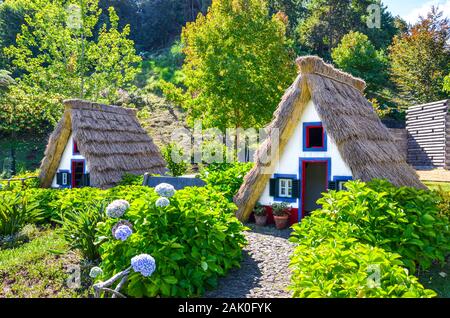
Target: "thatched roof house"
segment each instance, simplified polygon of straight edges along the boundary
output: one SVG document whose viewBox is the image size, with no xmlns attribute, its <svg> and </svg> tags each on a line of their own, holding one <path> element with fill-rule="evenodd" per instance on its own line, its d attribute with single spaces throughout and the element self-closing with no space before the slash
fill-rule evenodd
<svg viewBox="0 0 450 318">
<path fill-rule="evenodd" d="M 414 170 L 407 164 L 397 148 L 389 131 L 381 122 L 371 105 L 364 96 L 365 82 L 346 73 L 340 71 L 317 57 L 310 56 L 297 59 L 299 75 L 293 84 L 286 92 L 274 115 L 273 121 L 268 127 L 269 131 L 279 129 L 279 161 L 270 167 L 259 160 L 261 154 L 268 153 L 272 147 L 272 140 L 267 138 L 255 155 L 255 167 L 248 173 L 235 199 L 238 209 L 237 215 L 240 220 L 247 220 L 257 202 L 269 206 L 273 202 L 287 202 L 297 211 L 292 218 L 291 222 L 298 222 L 301 218 L 317 208 L 316 201 L 320 194 L 328 189 L 341 189 L 346 180 L 357 179 L 368 181 L 375 178 L 386 179 L 398 186 L 424 187 Z"/>
<path fill-rule="evenodd" d="M 89 185 L 94 187 L 105 188 L 111 187 L 117 184 L 125 173 L 134 174 L 154 173 L 161 174 L 165 172 L 165 163 L 158 149 L 136 119 L 136 110 L 78 100 L 69 100 L 64 102 L 65 108 L 63 116 L 50 137 L 41 166 L 40 178 L 42 187 L 59 187 L 65 188 L 80 187 Z"/>
</svg>

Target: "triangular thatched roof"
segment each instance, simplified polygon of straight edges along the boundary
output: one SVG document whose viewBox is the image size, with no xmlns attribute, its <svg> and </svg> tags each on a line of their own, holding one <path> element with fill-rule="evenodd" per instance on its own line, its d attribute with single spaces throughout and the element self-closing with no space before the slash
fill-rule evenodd
<svg viewBox="0 0 450 318">
<path fill-rule="evenodd" d="M 286 145 L 291 137 L 301 118 L 304 108 L 308 102 L 312 100 L 327 132 L 337 146 L 343 159 L 351 170 L 354 178 L 366 181 L 376 178 L 388 180 L 396 186 L 410 186 L 420 188 L 424 188 L 414 169 L 408 165 L 394 143 L 393 137 L 377 116 L 370 102 L 364 97 L 363 93 L 366 86 L 364 81 L 342 72 L 327 64 L 320 58 L 312 56 L 298 58 L 299 74 L 293 85 L 286 92 L 274 115 L 272 123 L 268 126 L 268 130 L 279 129 L 280 138 L 279 147 L 279 154 L 283 153 Z M 260 153 L 267 153 L 272 146 L 272 142 L 269 137 L 255 154 L 255 166 L 245 177 L 244 182 L 235 198 L 238 209 L 237 215 L 242 221 L 247 219 L 271 176 L 267 169 L 267 165 L 263 165 L 258 158 Z"/>
<path fill-rule="evenodd" d="M 165 172 L 165 163 L 158 149 L 137 120 L 135 110 L 115 106 L 111 106 L 79 100 L 69 100 L 64 102 L 65 108 L 63 116 L 50 137 L 41 166 L 40 178 L 42 187 L 50 187 L 54 176 L 57 171 L 61 158 L 71 133 L 76 141 L 81 155 L 86 158 L 89 167 L 91 186 L 103 188 L 107 188 L 117 184 L 125 173 L 136 174 L 152 173 L 161 174 Z"/>
</svg>

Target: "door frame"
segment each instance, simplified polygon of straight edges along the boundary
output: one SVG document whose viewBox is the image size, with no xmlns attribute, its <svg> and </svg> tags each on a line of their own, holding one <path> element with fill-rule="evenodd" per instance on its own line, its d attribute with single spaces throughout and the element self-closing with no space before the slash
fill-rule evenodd
<svg viewBox="0 0 450 318">
<path fill-rule="evenodd" d="M 71 175 L 72 173 L 71 187 L 72 189 L 75 188 L 75 178 L 74 163 L 83 163 L 83 174 L 86 174 L 86 160 L 84 159 L 71 159 Z"/>
<path fill-rule="evenodd" d="M 331 158 L 299 158 L 299 175 L 301 179 L 299 207 L 299 222 L 304 218 L 305 212 L 304 207 L 305 209 L 305 197 L 306 175 L 306 163 L 325 163 L 327 171 L 326 174 L 326 191 L 328 188 L 328 183 L 331 178 Z"/>
</svg>

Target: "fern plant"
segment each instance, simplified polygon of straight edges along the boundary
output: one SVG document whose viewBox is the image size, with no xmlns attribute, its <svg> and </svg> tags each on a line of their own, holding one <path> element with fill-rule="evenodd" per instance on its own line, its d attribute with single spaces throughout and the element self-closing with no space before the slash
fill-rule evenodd
<svg viewBox="0 0 450 318">
<path fill-rule="evenodd" d="M 34 223 L 38 221 L 42 218 L 42 211 L 37 203 L 33 203 L 29 202 L 27 196 L 24 192 L 2 191 L 0 194 L 0 235 L 5 236 L 14 234 L 21 230 L 27 223 Z"/>
</svg>

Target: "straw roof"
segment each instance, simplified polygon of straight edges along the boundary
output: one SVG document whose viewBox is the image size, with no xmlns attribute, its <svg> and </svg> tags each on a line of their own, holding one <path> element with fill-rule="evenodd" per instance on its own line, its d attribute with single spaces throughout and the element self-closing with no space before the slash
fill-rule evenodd
<svg viewBox="0 0 450 318">
<path fill-rule="evenodd" d="M 301 119 L 302 113 L 307 103 L 312 99 L 328 135 L 337 146 L 343 159 L 351 170 L 354 178 L 366 181 L 376 178 L 381 179 L 386 179 L 397 186 L 410 186 L 420 188 L 425 187 L 420 181 L 415 170 L 407 164 L 395 144 L 393 137 L 377 116 L 372 106 L 363 95 L 366 85 L 364 81 L 336 69 L 332 65 L 326 64 L 320 57 L 308 56 L 297 59 L 299 74 L 292 86 L 287 90 L 274 114 L 273 122 L 268 126 L 269 132 L 274 129 L 280 129 L 279 153 L 282 154 L 286 145 Z M 273 172 L 274 166 L 263 165 L 259 160 L 260 154 L 268 153 L 272 146 L 272 140 L 267 138 L 255 155 L 255 165 L 245 178 L 243 184 L 234 199 L 238 207 L 237 217 L 244 221 L 248 219 L 254 206 L 262 193 Z"/>
<path fill-rule="evenodd" d="M 86 158 L 89 169 L 91 186 L 102 188 L 112 187 L 120 181 L 125 173 L 136 174 L 152 173 L 161 174 L 165 172 L 165 163 L 158 149 L 136 119 L 136 110 L 78 100 L 66 100 L 65 109 L 63 116 L 50 137 L 41 166 L 40 178 L 42 187 L 50 187 L 54 176 L 57 171 L 63 153 L 72 132 L 81 155 Z"/>
</svg>

